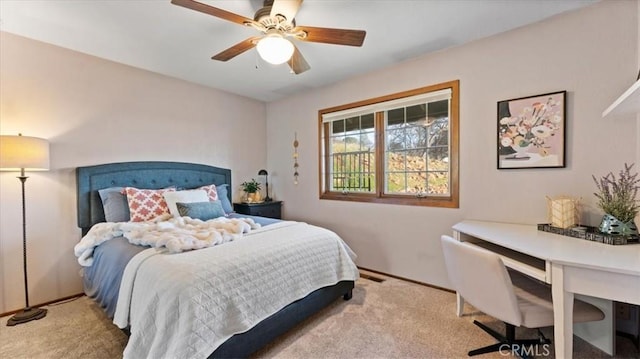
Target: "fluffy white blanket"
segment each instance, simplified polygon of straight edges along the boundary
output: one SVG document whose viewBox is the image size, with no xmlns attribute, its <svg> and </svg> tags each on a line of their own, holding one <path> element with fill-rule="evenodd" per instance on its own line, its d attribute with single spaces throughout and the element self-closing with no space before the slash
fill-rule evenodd
<svg viewBox="0 0 640 359">
<path fill-rule="evenodd" d="M 222 217 L 206 221 L 184 217 L 176 217 L 165 221 L 161 220 L 150 222 L 131 222 L 101 223 L 94 225 L 91 229 L 74 248 L 74 252 L 81 266 L 91 266 L 93 261 L 93 249 L 104 242 L 117 237 L 124 236 L 131 244 L 150 246 L 156 248 L 166 248 L 171 253 L 177 253 L 189 250 L 205 248 L 235 240 L 254 229 L 261 227 L 250 218 L 228 218 Z"/>
</svg>

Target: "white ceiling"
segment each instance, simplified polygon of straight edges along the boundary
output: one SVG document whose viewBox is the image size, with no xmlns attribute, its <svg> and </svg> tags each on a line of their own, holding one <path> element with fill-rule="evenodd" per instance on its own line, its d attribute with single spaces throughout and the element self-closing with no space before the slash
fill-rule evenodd
<svg viewBox="0 0 640 359">
<path fill-rule="evenodd" d="M 0 0 L 0 30 L 49 43 L 106 59 L 268 102 L 308 89 L 322 86 L 427 53 L 458 45 L 538 21 L 557 14 L 592 4 L 597 0 L 361 0 L 354 1 L 330 0 L 306 0 L 295 17 L 298 25 L 366 30 L 367 34 L 362 47 L 355 47 L 303 42 L 295 42 L 312 69 L 299 75 L 291 74 L 287 65 L 274 66 L 260 60 L 255 48 L 225 63 L 211 60 L 211 56 L 249 37 L 258 34 L 256 30 L 175 5 L 165 0 Z M 208 4 L 250 18 L 263 5 L 261 0 L 201 0 Z"/>
</svg>

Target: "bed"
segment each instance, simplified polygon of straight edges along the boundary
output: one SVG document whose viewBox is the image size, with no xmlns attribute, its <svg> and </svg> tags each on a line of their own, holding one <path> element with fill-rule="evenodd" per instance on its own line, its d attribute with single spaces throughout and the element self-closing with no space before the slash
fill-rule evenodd
<svg viewBox="0 0 640 359">
<path fill-rule="evenodd" d="M 132 187 L 154 189 L 173 187 L 180 189 L 193 189 L 210 183 L 222 188 L 227 184 L 226 199 L 228 204 L 232 199 L 231 170 L 206 165 L 174 162 L 126 162 L 76 168 L 77 177 L 78 225 L 85 237 L 94 225 L 106 222 L 103 203 L 98 191 L 115 187 Z M 328 285 L 322 285 L 287 303 L 273 313 L 256 323 L 251 323 L 248 330 L 241 329 L 220 344 L 216 343 L 213 351 L 204 356 L 199 353 L 195 356 L 214 358 L 236 358 L 247 357 L 296 325 L 341 297 L 346 300 L 350 299 L 357 275 L 354 263 L 344 267 L 337 280 Z M 145 247 L 134 246 L 122 238 L 115 238 L 96 247 L 93 251 L 93 266 L 85 268 L 85 292 L 103 307 L 109 316 L 113 316 L 116 305 L 113 292 L 122 300 L 118 290 L 131 264 L 145 252 Z M 305 224 L 288 223 L 252 216 L 251 221 L 262 224 L 262 233 L 226 244 L 206 249 L 207 253 L 218 252 L 228 256 L 231 250 L 242 243 L 258 243 L 257 236 L 277 237 L 284 233 L 295 233 Z M 204 256 L 205 249 L 182 254 L 155 257 L 175 259 L 180 258 L 189 263 L 192 259 L 185 260 L 187 255 Z M 137 327 L 132 323 L 127 329 L 131 334 L 130 341 L 151 340 L 143 334 L 135 335 Z M 115 270 L 102 264 L 107 262 L 121 269 Z M 241 265 L 249 269 L 256 259 L 246 259 L 253 262 Z M 177 299 L 169 298 L 175 303 L 183 303 L 184 298 Z M 193 353 L 180 352 L 184 357 L 191 357 Z M 214 342 L 218 339 L 211 337 L 204 340 Z M 324 230 L 311 225 L 316 232 Z M 234 289 L 234 296 L 243 296 Z M 95 273 L 87 275 L 88 268 Z M 148 267 L 155 264 L 149 259 Z M 204 296 L 198 295 L 198 302 Z M 178 321 L 175 326 L 183 326 Z M 225 272 L 217 268 L 218 273 Z M 88 277 L 96 282 L 89 282 Z M 214 317 L 210 321 L 217 322 Z"/>
</svg>

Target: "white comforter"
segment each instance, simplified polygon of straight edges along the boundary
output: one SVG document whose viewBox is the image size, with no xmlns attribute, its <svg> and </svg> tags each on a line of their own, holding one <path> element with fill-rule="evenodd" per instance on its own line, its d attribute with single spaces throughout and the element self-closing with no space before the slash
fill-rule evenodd
<svg viewBox="0 0 640 359">
<path fill-rule="evenodd" d="M 358 272 L 353 260 L 356 256 L 336 234 L 326 229 L 299 222 L 280 222 L 246 233 L 242 239 L 218 246 L 177 254 L 162 253 L 154 249 L 141 252 L 129 263 L 124 275 L 114 321 L 120 328 L 131 324 L 131 335 L 124 353 L 124 358 L 205 358 L 232 335 L 244 332 L 290 303 L 304 297 L 316 289 L 335 284 L 341 280 L 357 280 Z"/>
</svg>

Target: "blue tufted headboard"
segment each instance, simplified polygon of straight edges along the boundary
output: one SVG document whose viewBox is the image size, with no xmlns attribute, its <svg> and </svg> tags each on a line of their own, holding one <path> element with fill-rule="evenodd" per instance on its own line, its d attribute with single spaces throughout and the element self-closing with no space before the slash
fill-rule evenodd
<svg viewBox="0 0 640 359">
<path fill-rule="evenodd" d="M 98 190 L 111 187 L 124 187 L 128 186 L 149 189 L 158 189 L 173 186 L 183 189 L 190 189 L 213 183 L 217 185 L 228 184 L 230 189 L 226 192 L 231 202 L 232 198 L 231 170 L 206 165 L 174 162 L 162 162 L 149 161 L 145 162 L 134 162 L 114 163 L 76 168 L 77 186 L 77 195 L 78 225 L 82 230 L 83 235 L 96 223 L 105 222 L 104 211 Z"/>
</svg>

